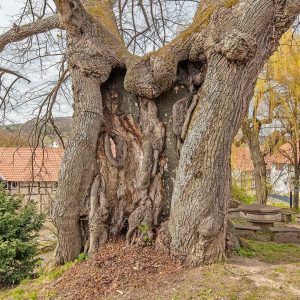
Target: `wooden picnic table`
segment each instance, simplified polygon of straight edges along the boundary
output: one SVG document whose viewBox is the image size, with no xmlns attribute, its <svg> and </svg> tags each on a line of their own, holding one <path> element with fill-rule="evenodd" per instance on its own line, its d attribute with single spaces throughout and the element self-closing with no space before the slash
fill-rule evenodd
<svg viewBox="0 0 300 300">
<path fill-rule="evenodd" d="M 275 222 L 280 221 L 281 221 L 281 208 L 266 205 L 258 204 L 254 204 L 250 205 L 243 205 L 239 206 L 241 216 L 254 225 L 259 226 L 263 232 L 270 232 L 270 228 L 273 227 Z"/>
</svg>

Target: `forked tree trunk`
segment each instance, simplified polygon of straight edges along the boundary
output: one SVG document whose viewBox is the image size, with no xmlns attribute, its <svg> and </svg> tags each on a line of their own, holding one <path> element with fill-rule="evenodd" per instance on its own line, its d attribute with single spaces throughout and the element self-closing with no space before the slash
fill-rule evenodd
<svg viewBox="0 0 300 300">
<path fill-rule="evenodd" d="M 63 165 L 67 166 L 73 161 L 72 172 L 68 169 L 62 168 L 60 176 L 60 185 L 65 187 L 58 190 L 58 195 L 64 202 L 57 201 L 53 211 L 55 223 L 58 229 L 58 236 L 59 242 L 56 255 L 60 263 L 74 259 L 80 252 L 85 251 L 92 253 L 108 240 L 108 236 L 117 236 L 124 233 L 129 244 L 144 244 L 146 238 L 153 242 L 160 224 L 168 219 L 171 199 L 181 141 L 181 136 L 188 109 L 192 112 L 193 85 L 191 82 L 187 64 L 183 64 L 179 69 L 178 81 L 171 90 L 154 100 L 138 97 L 124 90 L 124 81 L 125 71 L 118 68 L 113 71 L 109 79 L 102 85 L 101 89 L 93 87 L 98 93 L 99 104 L 103 102 L 102 114 L 96 112 L 95 107 L 86 106 L 87 98 L 79 108 L 89 112 L 90 116 L 95 118 L 90 128 L 86 131 L 84 122 L 80 120 L 81 126 L 73 129 L 64 158 Z M 92 136 L 94 143 L 79 140 L 80 132 L 88 132 L 86 139 Z M 75 84 L 83 95 L 90 95 L 89 87 Z M 201 67 L 193 66 L 193 72 Z M 75 106 L 74 122 L 77 115 Z M 146 233 L 142 228 L 146 228 Z"/>
<path fill-rule="evenodd" d="M 163 49 L 142 58 L 130 55 L 122 44 L 115 27 L 108 27 L 115 22 L 105 10 L 103 19 L 103 7 L 111 7 L 111 0 L 86 1 L 92 4 L 90 12 L 97 12 L 97 4 L 101 13 L 97 16 L 89 14 L 79 0 L 55 0 L 70 40 L 68 54 L 73 77 L 74 100 L 75 104 L 74 127 L 63 161 L 54 213 L 59 234 L 57 256 L 60 263 L 73 259 L 83 250 L 93 252 L 111 235 L 126 234 L 128 243 L 138 243 L 152 240 L 156 230 L 162 222 L 170 217 L 165 240 L 172 254 L 188 264 L 208 263 L 224 258 L 230 179 L 229 161 L 231 144 L 244 116 L 253 93 L 256 78 L 263 65 L 277 44 L 280 36 L 290 25 L 300 10 L 300 2 L 296 0 L 281 1 L 273 0 L 250 0 L 241 2 L 237 0 L 207 0 L 202 2 L 191 27 Z M 176 175 L 177 153 L 181 156 Z M 173 180 L 176 177 L 173 194 Z"/>
</svg>

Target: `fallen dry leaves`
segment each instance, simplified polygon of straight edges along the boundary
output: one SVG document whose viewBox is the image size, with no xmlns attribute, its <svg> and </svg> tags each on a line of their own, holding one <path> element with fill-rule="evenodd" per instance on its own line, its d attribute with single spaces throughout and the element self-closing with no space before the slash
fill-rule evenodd
<svg viewBox="0 0 300 300">
<path fill-rule="evenodd" d="M 71 299 L 75 300 L 87 299 L 91 300 L 105 298 L 105 296 L 113 294 L 128 294 L 132 290 L 149 288 L 155 282 L 157 288 L 157 283 L 164 284 L 164 281 L 181 271 L 182 267 L 174 262 L 166 255 L 154 249 L 154 247 L 126 247 L 124 240 L 117 240 L 108 243 L 104 246 L 95 254 L 86 261 L 73 267 L 65 273 L 55 285 L 57 299 Z"/>
</svg>

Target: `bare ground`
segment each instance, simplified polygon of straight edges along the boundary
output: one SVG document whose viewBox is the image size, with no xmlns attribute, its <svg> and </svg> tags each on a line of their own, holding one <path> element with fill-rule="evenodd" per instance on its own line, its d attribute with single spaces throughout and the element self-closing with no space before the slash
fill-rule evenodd
<svg viewBox="0 0 300 300">
<path fill-rule="evenodd" d="M 22 285 L 18 288 L 23 290 L 22 297 L 15 297 L 16 293 L 7 293 L 4 297 L 0 292 L 0 299 L 18 299 L 99 300 L 113 300 L 117 299 L 124 300 L 157 300 L 216 299 L 243 299 L 247 300 L 262 299 L 300 299 L 300 247 L 298 246 L 291 251 L 283 253 L 282 261 L 276 256 L 276 262 L 268 263 L 264 261 L 272 261 L 268 253 L 258 259 L 252 259 L 235 255 L 225 262 L 193 269 L 184 268 L 170 259 L 167 255 L 156 251 L 153 247 L 136 248 L 126 247 L 124 241 L 118 240 L 109 243 L 100 251 L 86 261 L 78 263 L 67 268 L 63 275 L 55 279 L 39 280 L 34 280 L 26 285 Z"/>
<path fill-rule="evenodd" d="M 186 269 L 174 262 L 166 255 L 155 251 L 152 247 L 138 248 L 126 247 L 123 241 L 116 241 L 106 245 L 104 249 L 85 262 L 78 265 L 67 271 L 55 285 L 56 299 L 70 299 L 75 300 L 85 299 L 89 300 L 100 299 L 122 299 L 126 300 L 141 299 L 235 299 L 300 299 L 300 263 L 288 264 L 290 263 L 269 264 L 262 261 L 238 256 L 234 256 L 226 262 L 194 269 Z"/>
</svg>

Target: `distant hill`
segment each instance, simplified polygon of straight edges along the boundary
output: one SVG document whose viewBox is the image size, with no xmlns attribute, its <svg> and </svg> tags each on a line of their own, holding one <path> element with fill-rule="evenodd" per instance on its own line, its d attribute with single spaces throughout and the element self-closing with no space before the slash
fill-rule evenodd
<svg viewBox="0 0 300 300">
<path fill-rule="evenodd" d="M 19 133 L 10 132 L 6 130 L 2 129 L 0 129 L 0 147 L 13 147 L 28 146 L 29 144 L 29 142 L 27 138 L 22 135 L 17 134 Z"/>
<path fill-rule="evenodd" d="M 0 144 L 5 144 L 1 146 L 10 146 L 6 144 L 12 139 L 16 140 L 10 144 L 14 146 L 28 145 L 33 138 L 36 123 L 36 119 L 33 119 L 23 124 L 16 124 L 10 125 L 0 126 L 0 140 L 1 138 L 1 131 L 3 136 L 8 136 L 3 141 L 1 140 Z M 58 117 L 54 118 L 54 122 L 60 133 L 65 142 L 68 138 L 72 128 L 72 117 Z M 44 144 L 47 146 L 51 145 L 54 141 L 59 143 L 59 139 L 55 131 L 50 124 L 46 126 L 44 141 Z M 16 139 L 17 136 L 20 139 Z"/>
</svg>

